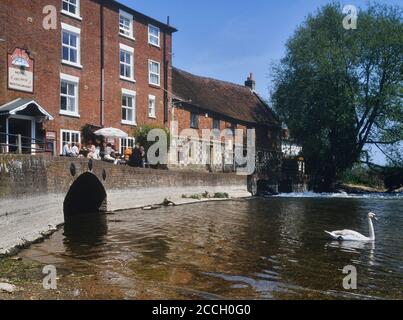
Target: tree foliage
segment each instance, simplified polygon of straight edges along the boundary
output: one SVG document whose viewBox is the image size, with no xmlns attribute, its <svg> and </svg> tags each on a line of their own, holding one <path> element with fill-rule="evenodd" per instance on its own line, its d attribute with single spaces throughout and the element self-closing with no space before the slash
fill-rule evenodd
<svg viewBox="0 0 403 320">
<path fill-rule="evenodd" d="M 369 163 L 370 157 L 366 150 L 369 143 L 388 153 L 388 148 L 395 149 L 403 139 L 402 77 L 403 71 L 403 41 L 402 8 L 371 3 L 365 10 L 359 10 L 357 29 L 345 30 L 342 23 L 345 16 L 342 12 L 340 4 L 334 3 L 321 8 L 315 15 L 309 16 L 288 41 L 286 47 L 286 55 L 274 69 L 274 88 L 272 98 L 275 109 L 289 128 L 292 136 L 303 146 L 309 172 L 317 179 L 317 187 L 328 190 L 334 181 L 355 163 L 361 160 Z M 397 157 L 391 152 L 391 159 Z"/>
<path fill-rule="evenodd" d="M 143 125 L 138 127 L 134 130 L 133 135 L 136 139 L 136 143 L 138 143 L 145 148 L 146 153 L 151 145 L 152 146 L 155 142 L 156 141 L 148 141 L 148 135 L 150 131 L 156 129 L 160 129 L 162 130 L 166 133 L 168 148 L 170 144 L 170 134 L 169 130 L 162 126 L 154 125 Z"/>
</svg>

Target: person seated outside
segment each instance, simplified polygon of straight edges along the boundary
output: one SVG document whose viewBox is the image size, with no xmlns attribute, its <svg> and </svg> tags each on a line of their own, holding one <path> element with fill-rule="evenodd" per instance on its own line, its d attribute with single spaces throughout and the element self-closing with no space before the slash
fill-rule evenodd
<svg viewBox="0 0 403 320">
<path fill-rule="evenodd" d="M 146 164 L 146 158 L 145 149 L 142 145 L 140 148 L 140 167 L 145 168 Z"/>
<path fill-rule="evenodd" d="M 64 145 L 62 155 L 68 157 L 72 157 L 72 149 L 70 143 L 68 143 Z"/>
<path fill-rule="evenodd" d="M 79 149 L 80 151 L 80 157 L 82 157 L 87 158 L 90 151 L 88 147 L 90 145 L 85 146 L 87 145 L 82 146 L 81 144 Z"/>
<path fill-rule="evenodd" d="M 95 147 L 95 145 L 91 145 L 88 147 L 89 151 L 88 156 L 86 156 L 90 159 L 99 160 L 101 159 L 100 154 L 100 149 L 99 147 Z"/>
<path fill-rule="evenodd" d="M 133 149 L 132 154 L 129 159 L 129 166 L 134 167 L 141 167 L 142 163 L 141 158 L 140 144 L 136 144 L 135 148 Z"/>
<path fill-rule="evenodd" d="M 101 144 L 100 151 L 100 156 L 103 161 L 106 153 L 107 144 L 108 143 L 104 142 Z"/>
<path fill-rule="evenodd" d="M 102 160 L 101 156 L 100 154 L 101 150 L 99 146 L 98 145 L 95 149 L 94 160 Z"/>
<path fill-rule="evenodd" d="M 133 148 L 131 147 L 127 147 L 124 152 L 124 159 L 127 163 L 128 162 L 133 152 Z"/>
<path fill-rule="evenodd" d="M 104 151 L 104 155 L 103 160 L 108 162 L 115 163 L 116 159 L 114 156 L 114 151 L 111 144 L 109 143 L 108 143 Z"/>
<path fill-rule="evenodd" d="M 76 145 L 78 152 L 78 156 L 79 158 L 83 158 L 84 157 L 82 153 L 83 151 L 82 145 L 79 143 Z"/>
<path fill-rule="evenodd" d="M 74 157 L 78 157 L 80 153 L 80 148 L 79 150 L 78 144 L 73 143 L 72 145 L 71 152 L 71 156 Z"/>
<path fill-rule="evenodd" d="M 117 159 L 120 158 L 120 155 L 117 150 L 115 146 L 113 145 L 111 146 L 112 150 L 111 156 L 112 156 Z"/>
</svg>

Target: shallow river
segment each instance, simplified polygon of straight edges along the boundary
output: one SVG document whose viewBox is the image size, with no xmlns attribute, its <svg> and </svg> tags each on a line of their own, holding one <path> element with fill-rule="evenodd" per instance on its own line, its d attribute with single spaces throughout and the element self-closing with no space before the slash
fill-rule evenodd
<svg viewBox="0 0 403 320">
<path fill-rule="evenodd" d="M 227 298 L 290 299 L 351 299 L 382 298 L 403 299 L 403 198 L 334 198 L 330 197 L 314 198 L 274 198 L 202 203 L 157 209 L 153 211 L 132 210 L 96 218 L 89 218 L 72 222 L 43 242 L 34 245 L 18 254 L 25 261 L 32 261 L 41 265 L 52 264 L 56 266 L 59 274 L 58 290 L 60 298 L 105 298 L 148 299 L 155 298 L 204 299 Z M 340 243 L 329 240 L 323 230 L 354 229 L 368 236 L 367 214 L 371 210 L 381 219 L 375 225 L 376 243 Z M 356 266 L 358 273 L 357 290 L 343 290 L 343 268 L 348 265 Z M 38 291 L 36 297 L 42 297 Z"/>
</svg>

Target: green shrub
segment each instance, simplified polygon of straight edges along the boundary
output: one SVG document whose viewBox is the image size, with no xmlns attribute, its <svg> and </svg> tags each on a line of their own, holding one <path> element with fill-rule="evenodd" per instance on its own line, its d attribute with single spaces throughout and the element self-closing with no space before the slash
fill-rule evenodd
<svg viewBox="0 0 403 320">
<path fill-rule="evenodd" d="M 341 183 L 349 184 L 360 185 L 376 188 L 384 188 L 383 176 L 378 173 L 371 170 L 367 167 L 362 165 L 356 165 L 351 169 L 345 172 L 342 176 L 340 180 Z"/>
<path fill-rule="evenodd" d="M 222 199 L 226 198 L 225 199 L 229 198 L 229 194 L 227 193 L 223 193 L 217 192 L 219 193 L 215 193 L 213 197 L 214 198 Z"/>
<path fill-rule="evenodd" d="M 104 141 L 104 137 L 100 136 L 97 136 L 93 133 L 97 130 L 101 128 L 97 127 L 87 124 L 81 127 L 81 142 L 83 145 L 87 145 L 90 141 L 94 144 L 98 141 L 102 144 Z"/>
<path fill-rule="evenodd" d="M 170 145 L 170 134 L 169 130 L 164 127 L 156 125 L 143 125 L 138 127 L 134 130 L 133 135 L 136 139 L 136 143 L 138 143 L 145 148 L 146 153 L 152 144 L 153 145 L 156 141 L 148 141 L 147 137 L 150 131 L 154 129 L 159 129 L 164 130 L 167 135 L 167 139 L 168 149 Z"/>
<path fill-rule="evenodd" d="M 191 199 L 200 200 L 202 199 L 202 196 L 197 194 L 193 194 L 195 195 L 191 195 L 189 198 Z"/>
</svg>

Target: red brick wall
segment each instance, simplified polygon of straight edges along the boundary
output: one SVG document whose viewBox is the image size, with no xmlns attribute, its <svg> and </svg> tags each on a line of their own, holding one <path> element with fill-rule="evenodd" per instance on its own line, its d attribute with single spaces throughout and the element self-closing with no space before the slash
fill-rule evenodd
<svg viewBox="0 0 403 320">
<path fill-rule="evenodd" d="M 95 0 L 81 0 L 81 13 L 82 21 L 60 14 L 61 0 L 0 0 L 0 20 L 4 27 L 0 29 L 0 38 L 6 38 L 6 42 L 0 42 L 0 105 L 18 98 L 33 98 L 47 110 L 56 119 L 45 124 L 46 130 L 57 131 L 58 142 L 60 139 L 60 129 L 79 130 L 86 124 L 101 125 L 100 103 L 101 97 L 101 23 L 99 2 Z M 105 29 L 105 127 L 111 126 L 133 133 L 134 127 L 121 124 L 121 89 L 124 88 L 136 91 L 136 118 L 138 126 L 146 123 L 164 125 L 164 120 L 164 50 L 163 31 L 161 27 L 161 49 L 148 44 L 148 20 L 141 15 L 134 14 L 134 41 L 119 35 L 119 8 L 109 3 L 104 9 Z M 34 93 L 30 94 L 7 89 L 7 53 L 11 53 L 15 47 L 28 48 L 35 62 L 34 85 Z M 81 28 L 81 59 L 82 69 L 76 68 L 61 64 L 61 22 Z M 80 77 L 79 92 L 80 119 L 60 115 L 60 72 Z M 134 48 L 135 83 L 119 80 L 119 42 Z M 45 15 L 42 13 L 43 7 L 50 4 L 58 9 L 57 30 L 46 30 L 41 26 Z M 161 87 L 157 88 L 148 85 L 148 58 L 161 63 Z M 148 117 L 148 94 L 156 96 L 156 120 Z M 167 49 L 170 71 L 171 65 L 172 36 L 167 33 Z M 167 91 L 171 91 L 171 76 L 169 76 Z M 32 22 L 28 21 L 28 17 L 32 18 Z"/>
<path fill-rule="evenodd" d="M 245 125 L 235 122 L 231 122 L 221 116 L 213 116 L 208 112 L 206 118 L 206 112 L 198 111 L 199 112 L 193 111 L 199 115 L 199 124 L 198 133 L 201 138 L 203 129 L 208 129 L 213 130 L 213 120 L 215 119 L 220 120 L 220 130 L 229 129 L 231 128 L 231 125 L 236 125 L 236 129 L 242 129 L 245 135 L 247 127 Z M 185 129 L 190 129 L 190 120 L 192 111 L 185 108 L 175 108 L 174 115 L 173 119 L 178 122 L 178 133 Z"/>
<path fill-rule="evenodd" d="M 255 126 L 256 148 L 274 151 L 278 151 L 281 145 L 280 140 L 280 129 L 275 127 L 270 128 L 262 126 Z M 213 129 L 213 119 L 220 119 L 220 129 L 222 130 L 231 128 L 232 124 L 236 125 L 236 129 L 242 129 L 244 133 L 244 143 L 246 144 L 247 125 L 240 123 L 227 121 L 228 119 L 218 116 L 213 116 L 208 113 L 208 117 L 205 117 L 206 113 L 199 110 L 198 112 L 194 111 L 199 114 L 199 124 L 198 133 L 201 138 L 202 136 L 202 129 Z M 183 107 L 175 107 L 173 120 L 178 121 L 178 133 L 180 134 L 182 130 L 190 128 L 190 115 L 192 111 L 190 109 Z M 224 136 L 221 140 L 224 141 Z"/>
</svg>

